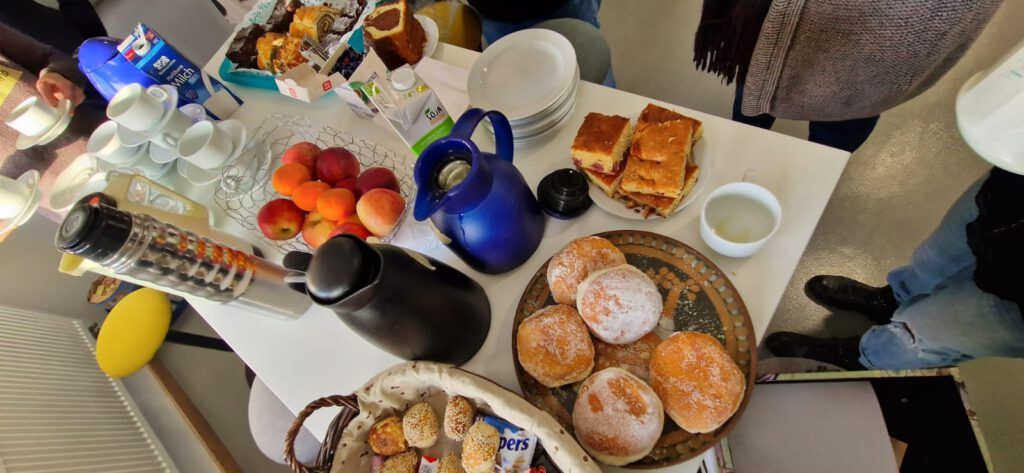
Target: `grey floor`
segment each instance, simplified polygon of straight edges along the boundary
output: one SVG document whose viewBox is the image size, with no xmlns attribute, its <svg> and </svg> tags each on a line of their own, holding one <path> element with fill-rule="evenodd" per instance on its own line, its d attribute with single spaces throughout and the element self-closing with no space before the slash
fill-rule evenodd
<svg viewBox="0 0 1024 473">
<path fill-rule="evenodd" d="M 930 91 L 884 114 L 869 141 L 854 154 L 777 311 L 768 331 L 789 330 L 825 335 L 851 335 L 866 327 L 865 321 L 850 315 L 832 316 L 805 298 L 802 283 L 815 274 L 841 274 L 882 285 L 887 271 L 905 262 L 916 245 L 931 232 L 951 202 L 989 167 L 960 141 L 954 125 L 953 103 L 958 88 L 969 76 L 988 66 L 1024 38 L 1024 2 L 1007 1 L 963 60 Z M 692 43 L 700 12 L 700 0 L 606 0 L 600 13 L 603 29 L 613 51 L 613 64 L 620 89 L 728 118 L 734 91 L 713 76 L 695 71 L 692 61 Z M 233 355 L 173 346 L 162 348 L 160 355 L 247 472 L 285 472 L 285 467 L 275 465 L 259 454 L 249 436 L 246 410 L 247 390 L 243 381 L 241 361 Z M 780 121 L 775 130 L 805 139 L 805 123 Z M 207 334 L 211 331 L 194 313 L 183 321 L 185 329 Z M 164 16 L 162 30 L 172 34 L 175 23 Z M 178 15 L 183 29 L 188 16 Z"/>
</svg>

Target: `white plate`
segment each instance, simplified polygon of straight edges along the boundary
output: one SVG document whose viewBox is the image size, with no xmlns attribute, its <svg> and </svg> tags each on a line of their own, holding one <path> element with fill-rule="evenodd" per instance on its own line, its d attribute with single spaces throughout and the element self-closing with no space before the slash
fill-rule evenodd
<svg viewBox="0 0 1024 473">
<path fill-rule="evenodd" d="M 92 180 L 97 179 L 102 181 L 102 173 L 97 159 L 91 155 L 86 153 L 79 156 L 74 160 L 56 177 L 51 190 L 48 204 L 51 209 L 58 212 L 62 212 L 68 209 L 78 200 L 87 193 L 86 189 Z"/>
<path fill-rule="evenodd" d="M 675 215 L 697 198 L 708 180 L 712 170 L 712 161 L 704 143 L 707 138 L 705 136 L 692 147 L 693 162 L 700 167 L 700 174 L 692 190 L 682 201 L 673 213 Z M 628 219 L 637 220 L 646 220 L 640 213 L 626 207 L 624 203 L 610 197 L 594 184 L 590 182 L 589 193 L 590 197 L 597 206 L 614 215 Z M 659 215 L 652 213 L 650 218 L 661 218 Z"/>
<path fill-rule="evenodd" d="M 15 217 L 7 219 L 0 220 L 0 234 L 5 233 L 12 229 L 19 227 L 29 219 L 35 212 L 38 206 L 41 196 L 39 185 L 40 173 L 35 170 L 30 170 L 18 177 L 17 181 L 29 188 L 30 192 L 28 199 L 22 208 Z"/>
<path fill-rule="evenodd" d="M 431 57 L 435 50 L 439 39 L 439 29 L 437 24 L 431 17 L 417 14 L 413 17 L 420 23 L 424 30 L 426 38 L 423 54 L 423 57 Z"/>
<path fill-rule="evenodd" d="M 533 124 L 546 118 L 553 114 L 558 109 L 570 98 L 570 95 L 574 95 L 578 92 L 579 78 L 579 70 L 577 66 L 574 75 L 573 82 L 554 103 L 535 115 L 521 119 L 515 120 L 508 120 L 513 128 L 527 126 Z"/>
<path fill-rule="evenodd" d="M 51 127 L 51 128 L 40 134 L 35 136 L 19 135 L 16 142 L 16 149 L 23 150 L 34 146 L 47 144 L 59 136 L 67 127 L 72 119 L 71 108 L 71 101 L 65 99 L 59 104 L 61 116 Z"/>
<path fill-rule="evenodd" d="M 502 111 L 510 120 L 519 120 L 535 115 L 555 103 L 571 85 L 577 65 L 575 52 L 571 44 L 564 36 L 550 30 L 526 29 L 507 35 L 485 49 L 475 62 L 468 76 L 467 89 L 471 105 L 485 109 Z"/>
<path fill-rule="evenodd" d="M 543 120 L 530 125 L 523 127 L 512 126 L 512 133 L 515 140 L 528 140 L 544 133 L 557 126 L 571 114 L 576 102 L 576 94 L 567 95 L 567 100 Z M 484 125 L 491 135 L 494 135 L 493 126 L 488 119 Z"/>
</svg>

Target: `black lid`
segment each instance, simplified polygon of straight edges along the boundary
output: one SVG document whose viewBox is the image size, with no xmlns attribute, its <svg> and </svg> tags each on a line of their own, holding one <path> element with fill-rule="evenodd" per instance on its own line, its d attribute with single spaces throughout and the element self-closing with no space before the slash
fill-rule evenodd
<svg viewBox="0 0 1024 473">
<path fill-rule="evenodd" d="M 554 171 L 543 178 L 537 188 L 538 200 L 545 211 L 557 218 L 573 218 L 583 214 L 593 204 L 589 194 L 589 184 L 585 176 L 577 170 L 568 168 Z"/>
<path fill-rule="evenodd" d="M 128 240 L 132 226 L 132 218 L 131 214 L 107 205 L 91 205 L 87 203 L 78 203 L 65 217 L 58 230 L 56 238 L 56 246 L 63 252 L 74 254 L 93 261 L 102 261 L 122 248 Z"/>
<path fill-rule="evenodd" d="M 373 259 L 365 257 L 365 250 L 372 251 L 366 243 L 354 236 L 343 234 L 329 239 L 316 250 L 306 270 L 306 292 L 318 303 L 324 305 L 334 304 L 353 292 L 366 286 L 372 278 L 376 268 Z"/>
</svg>

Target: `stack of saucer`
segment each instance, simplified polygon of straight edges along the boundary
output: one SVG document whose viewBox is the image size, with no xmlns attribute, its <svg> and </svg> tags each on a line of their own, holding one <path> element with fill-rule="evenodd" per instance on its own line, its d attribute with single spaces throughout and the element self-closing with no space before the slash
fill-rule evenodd
<svg viewBox="0 0 1024 473">
<path fill-rule="evenodd" d="M 501 111 L 509 120 L 516 145 L 530 144 L 548 135 L 567 119 L 574 109 L 580 76 L 574 49 L 564 36 L 550 30 L 527 29 L 506 36 L 489 46 L 474 64 L 468 76 L 467 90 L 472 107 Z M 488 121 L 485 125 L 493 136 L 493 128 Z"/>
</svg>

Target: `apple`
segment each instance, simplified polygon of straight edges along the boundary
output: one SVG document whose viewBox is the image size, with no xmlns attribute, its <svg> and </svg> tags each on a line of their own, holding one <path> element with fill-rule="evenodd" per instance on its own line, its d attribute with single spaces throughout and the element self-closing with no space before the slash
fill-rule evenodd
<svg viewBox="0 0 1024 473">
<path fill-rule="evenodd" d="M 329 238 L 343 234 L 352 234 L 364 240 L 372 235 L 365 227 L 358 223 L 348 222 L 341 222 L 334 229 L 329 236 Z"/>
<path fill-rule="evenodd" d="M 333 147 L 322 150 L 316 161 L 316 174 L 320 180 L 333 186 L 338 182 L 345 178 L 358 176 L 360 167 L 358 160 L 351 152 L 344 148 L 338 147 Z"/>
<path fill-rule="evenodd" d="M 357 199 L 363 194 L 359 191 L 357 187 L 357 177 L 350 177 L 341 180 L 337 182 L 334 186 L 336 188 L 341 188 L 348 189 L 353 192 Z"/>
<path fill-rule="evenodd" d="M 289 199 L 279 198 L 270 201 L 261 208 L 257 215 L 257 223 L 262 233 L 271 240 L 285 240 L 295 237 L 303 226 L 305 213 L 300 209 Z"/>
<path fill-rule="evenodd" d="M 314 211 L 309 213 L 306 217 L 301 230 L 303 240 L 313 249 L 317 248 L 329 239 L 331 233 L 338 224 L 333 221 L 324 219 L 320 213 Z"/>
<path fill-rule="evenodd" d="M 391 170 L 381 167 L 371 167 L 362 172 L 357 179 L 356 187 L 360 195 L 365 193 L 370 190 L 377 188 L 382 188 L 391 190 L 400 193 L 400 187 L 399 182 L 395 175 Z"/>
<path fill-rule="evenodd" d="M 377 236 L 384 236 L 391 232 L 397 224 L 405 208 L 405 201 L 400 194 L 388 189 L 377 188 L 369 190 L 357 201 L 356 210 L 358 217 L 364 226 L 372 233 Z"/>
<path fill-rule="evenodd" d="M 316 176 L 316 161 L 318 156 L 321 152 L 320 148 L 315 144 L 308 142 L 299 142 L 286 150 L 282 156 L 282 164 L 299 163 L 307 168 L 315 180 Z"/>
</svg>

